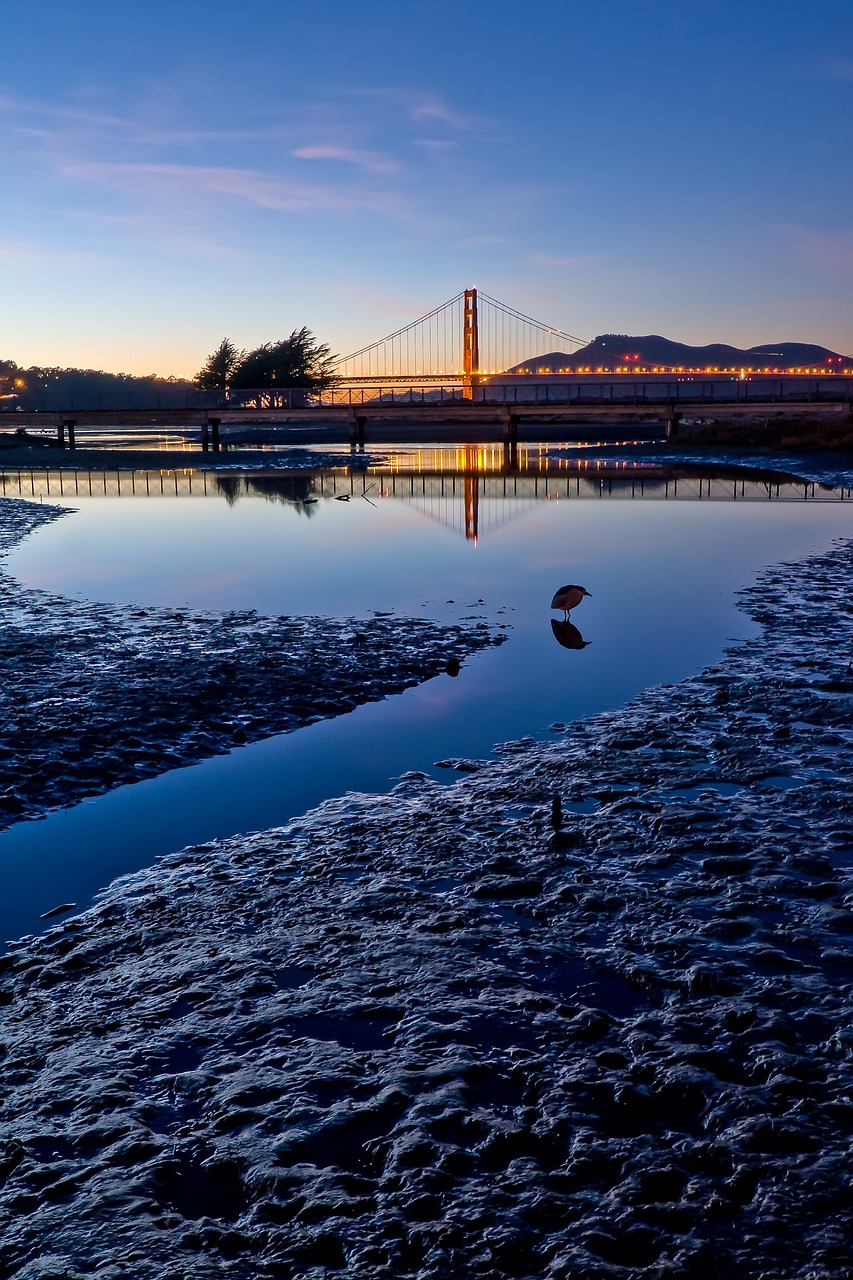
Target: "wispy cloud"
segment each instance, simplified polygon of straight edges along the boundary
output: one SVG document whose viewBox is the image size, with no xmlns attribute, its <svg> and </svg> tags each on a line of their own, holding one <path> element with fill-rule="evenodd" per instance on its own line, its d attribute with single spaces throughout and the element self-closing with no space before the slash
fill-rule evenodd
<svg viewBox="0 0 853 1280">
<path fill-rule="evenodd" d="M 32 98 L 0 94 L 0 112 L 8 117 L 18 117 L 25 121 L 25 126 L 34 119 L 39 120 L 47 120 L 66 125 L 84 126 L 105 130 L 124 127 L 128 123 L 125 117 L 109 113 L 99 112 L 69 104 L 54 103 Z"/>
<path fill-rule="evenodd" d="M 299 212 L 369 210 L 389 215 L 400 210 L 398 198 L 338 186 L 301 183 L 271 176 L 256 170 L 239 168 L 196 166 L 181 164 L 89 162 L 66 161 L 59 166 L 61 175 L 80 181 L 94 183 L 118 192 L 151 198 L 165 191 L 175 196 L 216 195 L 242 200 L 258 207 L 285 212 Z"/>
<path fill-rule="evenodd" d="M 409 114 L 411 119 L 418 124 L 426 123 L 431 124 L 438 123 L 444 125 L 454 132 L 470 132 L 480 128 L 484 122 L 482 117 L 460 112 L 454 108 L 441 97 L 434 94 L 415 94 L 409 104 Z"/>
<path fill-rule="evenodd" d="M 44 267 L 57 268 L 61 267 L 90 268 L 112 265 L 116 262 L 115 256 L 84 250 L 57 249 L 55 246 L 32 240 L 10 239 L 0 239 L 0 261 L 5 267 L 24 270 Z"/>
<path fill-rule="evenodd" d="M 497 121 L 483 114 L 461 111 L 441 95 L 415 87 L 387 86 L 353 89 L 340 97 L 342 107 L 348 103 L 350 115 L 356 102 L 360 102 L 369 118 L 372 114 L 378 120 L 385 122 L 391 119 L 398 123 L 404 119 L 416 126 L 427 126 L 434 141 L 441 141 L 440 135 L 443 128 L 449 139 L 456 138 L 477 137 L 483 141 L 497 132 Z"/>
<path fill-rule="evenodd" d="M 0 122 L 6 121 L 3 157 L 38 174 L 41 185 L 58 181 L 57 210 L 67 216 L 93 221 L 103 214 L 127 215 L 124 231 L 167 249 L 187 244 L 186 212 L 190 207 L 208 256 L 232 253 L 240 222 L 233 205 L 269 210 L 291 219 L 321 213 L 344 218 L 360 215 L 397 223 L 418 235 L 457 237 L 472 225 L 493 222 L 496 213 L 484 182 L 471 183 L 471 170 L 483 165 L 492 122 L 461 112 L 440 95 L 410 87 L 347 88 L 293 104 L 277 102 L 241 113 L 239 105 L 223 115 L 220 129 L 217 105 L 191 108 L 167 86 L 152 86 L 122 113 L 95 93 L 82 100 L 54 103 L 0 94 Z M 500 213 L 503 219 L 512 200 L 511 184 L 502 183 Z M 445 173 L 440 190 L 435 181 L 436 165 Z M 487 243 L 496 228 L 483 229 Z M 451 199 L 454 181 L 462 185 Z"/>
<path fill-rule="evenodd" d="M 356 149 L 344 146 L 326 145 L 303 146 L 293 152 L 294 156 L 304 160 L 341 162 L 374 173 L 388 174 L 398 172 L 400 165 L 390 157 L 380 152 Z"/>
</svg>

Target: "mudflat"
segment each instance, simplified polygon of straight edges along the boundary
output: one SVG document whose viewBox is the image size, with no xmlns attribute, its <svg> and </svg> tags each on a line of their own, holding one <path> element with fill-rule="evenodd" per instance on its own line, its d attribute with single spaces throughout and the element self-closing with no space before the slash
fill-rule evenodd
<svg viewBox="0 0 853 1280">
<path fill-rule="evenodd" d="M 280 829 L 183 850 L 111 886 L 91 910 L 16 948 L 1 964 L 0 1215 L 9 1276 L 211 1276 L 566 1277 L 846 1277 L 849 1273 L 848 1149 L 853 1128 L 853 885 L 851 545 L 840 542 L 827 553 L 766 571 L 741 600 L 762 630 L 706 671 L 675 686 L 651 689 L 624 707 L 563 728 L 551 741 L 506 743 L 497 762 L 464 761 L 466 775 L 449 788 L 410 774 L 388 795 L 336 799 Z"/>
</svg>

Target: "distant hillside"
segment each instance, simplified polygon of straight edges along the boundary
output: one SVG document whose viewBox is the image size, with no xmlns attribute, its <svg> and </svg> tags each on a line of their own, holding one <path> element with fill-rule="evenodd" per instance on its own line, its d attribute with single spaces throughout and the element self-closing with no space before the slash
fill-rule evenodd
<svg viewBox="0 0 853 1280">
<path fill-rule="evenodd" d="M 716 367 L 720 368 L 741 367 L 756 369 L 823 368 L 831 366 L 833 370 L 853 367 L 853 358 L 815 344 L 792 342 L 767 343 L 744 349 L 722 343 L 693 346 L 655 335 L 636 336 L 632 335 L 607 334 L 597 336 L 593 341 L 571 354 L 553 352 L 535 356 L 514 367 L 510 372 L 518 372 L 524 369 L 547 369 L 551 371 L 601 366 L 610 369 L 623 365 L 657 366 L 695 368 Z"/>
</svg>

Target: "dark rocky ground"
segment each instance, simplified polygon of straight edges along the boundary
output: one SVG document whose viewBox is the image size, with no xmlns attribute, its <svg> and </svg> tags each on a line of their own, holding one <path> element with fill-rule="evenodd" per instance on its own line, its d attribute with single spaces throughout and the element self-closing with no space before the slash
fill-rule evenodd
<svg viewBox="0 0 853 1280">
<path fill-rule="evenodd" d="M 692 443 L 716 448 L 739 447 L 756 447 L 765 451 L 791 451 L 808 452 L 843 451 L 849 458 L 853 443 L 853 414 L 848 406 L 846 412 L 840 410 L 837 416 L 817 417 L 806 410 L 800 415 L 771 415 L 750 420 L 713 421 L 684 427 L 678 434 Z"/>
<path fill-rule="evenodd" d="M 186 850 L 112 886 L 93 909 L 13 951 L 0 972 L 0 1229 L 4 1275 L 19 1280 L 238 1278 L 480 1280 L 846 1280 L 853 1246 L 853 800 L 849 787 L 853 749 L 853 546 L 840 544 L 802 564 L 767 571 L 742 603 L 764 628 L 709 670 L 676 686 L 652 689 L 624 708 L 556 731 L 552 742 L 507 744 L 497 765 L 463 761 L 470 772 L 448 789 L 412 774 L 387 797 L 346 796 L 281 829 Z"/>
<path fill-rule="evenodd" d="M 0 827 L 143 777 L 350 709 L 441 673 L 449 661 L 503 639 L 484 625 L 448 627 L 426 621 L 377 616 L 356 622 L 306 617 L 267 618 L 254 612 L 216 613 L 185 609 L 137 608 L 76 601 L 37 590 L 25 590 L 0 568 Z M 0 554 L 40 524 L 66 514 L 60 509 L 0 498 Z"/>
</svg>

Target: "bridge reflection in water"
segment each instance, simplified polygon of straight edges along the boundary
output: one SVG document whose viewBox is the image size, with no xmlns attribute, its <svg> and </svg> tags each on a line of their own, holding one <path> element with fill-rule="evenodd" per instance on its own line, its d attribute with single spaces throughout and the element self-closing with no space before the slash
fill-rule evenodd
<svg viewBox="0 0 853 1280">
<path fill-rule="evenodd" d="M 451 449 L 417 449 L 374 462 L 365 456 L 343 454 L 329 465 L 283 470 L 232 471 L 179 468 L 156 470 L 100 470 L 0 471 L 0 496 L 71 502 L 76 498 L 218 498 L 233 504 L 245 498 L 261 498 L 291 506 L 310 517 L 320 509 L 323 500 L 403 501 L 424 516 L 455 528 L 471 542 L 524 514 L 537 503 L 583 499 L 697 501 L 843 502 L 853 500 L 853 488 L 834 488 L 784 473 L 720 465 L 679 465 L 614 458 L 559 457 L 553 449 L 478 447 Z"/>
</svg>

